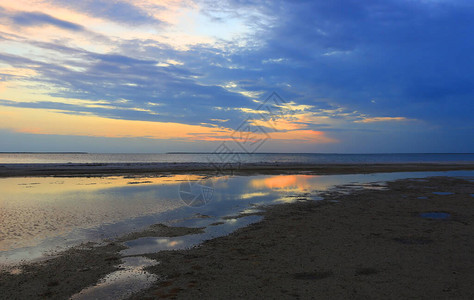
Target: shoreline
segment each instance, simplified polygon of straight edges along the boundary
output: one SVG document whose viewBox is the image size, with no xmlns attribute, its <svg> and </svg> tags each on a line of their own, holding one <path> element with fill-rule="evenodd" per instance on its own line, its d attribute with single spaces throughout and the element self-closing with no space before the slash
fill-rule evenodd
<svg viewBox="0 0 474 300">
<path fill-rule="evenodd" d="M 206 298 L 243 297 L 247 298 L 282 297 L 362 298 L 366 299 L 397 296 L 401 298 L 412 297 L 430 298 L 442 295 L 447 297 L 472 298 L 474 293 L 470 287 L 474 276 L 474 257 L 471 253 L 474 242 L 470 238 L 474 232 L 474 195 L 474 183 L 461 179 L 446 177 L 434 177 L 425 179 L 404 179 L 391 182 L 382 190 L 378 183 L 364 190 L 348 189 L 343 185 L 323 194 L 324 201 L 305 201 L 304 197 L 292 204 L 276 204 L 263 207 L 263 221 L 244 227 L 226 236 L 205 241 L 200 246 L 185 250 L 162 251 L 142 256 L 161 262 L 144 270 L 161 278 L 150 289 L 134 295 L 132 299 L 153 299 L 165 297 Z M 118 270 L 121 259 L 128 256 L 118 254 L 125 248 L 120 242 L 142 236 L 170 237 L 200 233 L 201 229 L 179 228 L 159 225 L 150 230 L 123 237 L 101 246 L 85 245 L 68 250 L 47 261 L 24 265 L 20 274 L 3 273 L 0 282 L 5 297 L 22 298 L 69 297 L 96 282 L 106 274 Z M 420 212 L 441 211 L 452 215 L 446 220 L 421 219 Z M 452 195 L 440 195 L 432 192 L 452 192 Z"/>
<path fill-rule="evenodd" d="M 362 164 L 358 163 L 350 164 L 305 164 L 283 163 L 257 163 L 223 164 L 214 165 L 210 163 L 107 163 L 63 164 L 0 164 L 0 178 L 11 177 L 60 176 L 92 177 L 130 175 L 138 176 L 143 175 L 197 174 L 202 175 L 236 175 L 283 174 L 287 173 L 320 175 L 362 173 L 401 172 L 432 171 L 474 170 L 474 162 L 470 163 L 384 163 Z"/>
</svg>

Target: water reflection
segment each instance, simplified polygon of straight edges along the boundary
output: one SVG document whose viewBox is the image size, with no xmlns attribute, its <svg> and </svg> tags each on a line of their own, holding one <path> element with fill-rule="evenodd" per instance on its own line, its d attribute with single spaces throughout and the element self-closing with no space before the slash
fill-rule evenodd
<svg viewBox="0 0 474 300">
<path fill-rule="evenodd" d="M 12 178 L 0 179 L 0 189 L 2 193 L 0 197 L 0 251 L 5 251 L 37 244 L 45 239 L 62 236 L 64 239 L 73 238 L 64 236 L 75 229 L 96 228 L 104 224 L 116 223 L 122 220 L 169 211 L 184 206 L 181 202 L 176 200 L 174 188 L 167 188 L 184 179 L 183 174 L 178 176 L 146 178 L 147 184 L 139 185 L 129 185 L 130 181 L 136 183 L 137 179 L 122 177 L 88 178 Z"/>
<path fill-rule="evenodd" d="M 169 238 L 161 238 L 151 237 L 141 238 L 124 243 L 129 248 L 122 251 L 121 254 L 125 256 L 132 255 L 139 255 L 148 253 L 152 253 L 164 250 L 173 250 L 189 248 L 197 245 L 206 240 L 226 235 L 238 229 L 260 221 L 262 217 L 253 215 L 244 217 L 221 220 L 222 224 L 206 227 L 205 233 Z M 208 225 L 217 220 L 211 219 L 207 221 Z M 187 222 L 187 225 L 194 225 Z M 180 226 L 186 224 L 183 222 Z"/>
<path fill-rule="evenodd" d="M 450 213 L 442 212 L 426 212 L 424 213 L 420 213 L 420 217 L 428 219 L 446 219 L 450 218 L 451 214 Z"/>
<path fill-rule="evenodd" d="M 226 216 L 233 216 L 259 205 L 286 202 L 320 200 L 319 193 L 332 189 L 337 185 L 351 184 L 350 188 L 383 188 L 383 184 L 375 186 L 367 183 L 407 178 L 420 178 L 431 176 L 473 176 L 473 171 L 454 171 L 452 172 L 425 172 L 313 176 L 315 175 L 244 176 L 211 178 L 215 190 L 211 202 L 201 207 L 189 207 L 179 199 L 179 184 L 186 180 L 197 181 L 204 177 L 183 175 L 152 177 L 98 177 L 86 178 L 50 177 L 6 178 L 0 179 L 0 188 L 2 192 L 0 196 L 0 263 L 13 262 L 23 259 L 29 260 L 37 258 L 48 252 L 88 241 L 99 241 L 105 238 L 113 238 L 134 231 L 142 230 L 152 224 L 161 223 L 173 226 L 210 227 L 205 234 L 212 235 L 217 229 L 227 233 L 231 222 L 222 218 Z M 238 225 L 248 219 L 242 218 L 236 221 Z M 224 223 L 211 227 L 211 223 Z M 203 214 L 211 218 L 202 218 Z"/>
<path fill-rule="evenodd" d="M 313 187 L 310 182 L 314 182 L 321 176 L 313 175 L 281 175 L 277 176 L 273 176 L 262 178 L 257 178 L 250 181 L 249 185 L 254 189 L 269 189 L 290 190 L 294 190 L 303 191 L 314 188 Z"/>
<path fill-rule="evenodd" d="M 122 264 L 118 267 L 121 269 L 105 276 L 98 284 L 85 289 L 79 293 L 70 298 L 74 300 L 85 299 L 125 299 L 131 296 L 132 294 L 149 287 L 159 278 L 155 275 L 142 270 L 146 267 L 155 265 L 159 262 L 143 257 L 127 257 L 122 259 Z"/>
</svg>

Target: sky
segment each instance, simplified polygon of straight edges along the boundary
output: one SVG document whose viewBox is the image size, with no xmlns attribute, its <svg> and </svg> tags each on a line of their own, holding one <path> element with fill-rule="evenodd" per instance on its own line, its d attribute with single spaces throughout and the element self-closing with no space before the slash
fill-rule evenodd
<svg viewBox="0 0 474 300">
<path fill-rule="evenodd" d="M 474 38 L 474 2 L 466 0 L 300 0 L 226 0 L 220 1 L 198 0 L 0 0 L 0 151 L 63 151 L 157 153 L 176 151 L 210 152 L 225 148 L 233 151 L 268 152 L 393 153 L 404 152 L 474 152 Z"/>
</svg>

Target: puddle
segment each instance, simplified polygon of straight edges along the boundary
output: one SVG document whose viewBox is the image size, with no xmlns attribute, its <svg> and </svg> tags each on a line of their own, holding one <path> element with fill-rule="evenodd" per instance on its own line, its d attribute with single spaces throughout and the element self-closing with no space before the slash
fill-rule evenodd
<svg viewBox="0 0 474 300">
<path fill-rule="evenodd" d="M 186 249 L 198 245 L 204 241 L 226 235 L 238 229 L 260 221 L 264 217 L 252 215 L 243 217 L 221 220 L 222 224 L 207 227 L 204 233 L 177 237 L 163 238 L 147 237 L 134 240 L 124 243 L 129 249 L 122 250 L 120 254 L 124 256 L 135 255 L 141 255 L 166 250 L 173 250 Z"/>
<path fill-rule="evenodd" d="M 107 275 L 97 284 L 83 290 L 79 293 L 72 296 L 71 299 L 76 300 L 82 299 L 86 300 L 93 299 L 125 299 L 131 296 L 132 294 L 149 287 L 159 278 L 155 275 L 142 270 L 146 267 L 158 264 L 158 262 L 154 260 L 142 257 L 126 257 L 122 259 L 121 270 L 116 271 Z"/>
<path fill-rule="evenodd" d="M 438 195 L 452 195 L 455 193 L 449 192 L 433 192 L 433 194 Z"/>
<path fill-rule="evenodd" d="M 426 212 L 424 213 L 420 213 L 419 216 L 426 219 L 448 219 L 452 216 L 451 215 L 450 213 L 442 212 Z"/>
<path fill-rule="evenodd" d="M 419 196 L 421 197 L 417 197 L 417 199 L 428 199 L 428 197 L 424 196 Z"/>
</svg>

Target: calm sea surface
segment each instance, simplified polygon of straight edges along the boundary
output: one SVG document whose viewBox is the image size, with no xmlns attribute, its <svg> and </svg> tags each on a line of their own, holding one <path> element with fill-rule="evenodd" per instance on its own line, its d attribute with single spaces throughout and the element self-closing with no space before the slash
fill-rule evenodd
<svg viewBox="0 0 474 300">
<path fill-rule="evenodd" d="M 237 156 L 242 163 L 272 163 L 276 162 L 285 163 L 343 164 L 358 163 L 428 163 L 432 162 L 437 163 L 445 162 L 454 163 L 474 163 L 474 153 L 460 154 L 440 153 L 417 153 L 395 154 L 305 154 L 283 153 L 269 153 L 247 154 L 242 153 Z M 116 154 L 94 153 L 0 153 L 0 164 L 15 163 L 24 163 L 28 164 L 39 163 L 148 163 L 169 163 L 173 162 L 180 163 L 205 163 L 211 161 L 219 161 L 225 156 L 216 154 L 206 153 L 152 154 Z"/>
</svg>

